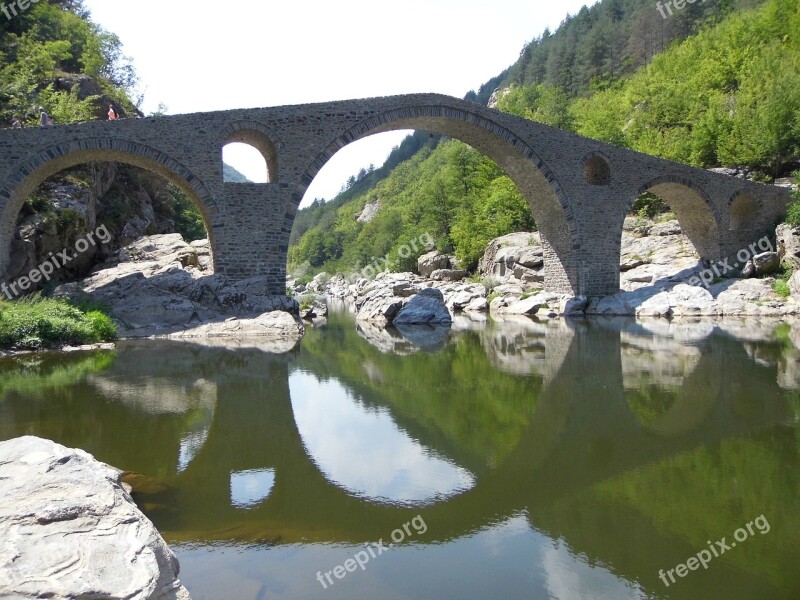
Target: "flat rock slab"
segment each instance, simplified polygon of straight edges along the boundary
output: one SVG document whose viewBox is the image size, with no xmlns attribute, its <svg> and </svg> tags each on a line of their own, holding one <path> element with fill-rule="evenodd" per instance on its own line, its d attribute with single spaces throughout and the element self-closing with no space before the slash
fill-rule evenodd
<svg viewBox="0 0 800 600">
<path fill-rule="evenodd" d="M 51 441 L 33 437 L 23 437 L 0 443 L 0 598 L 68 600 L 91 598 L 138 600 L 189 600 L 189 595 L 178 579 L 179 568 L 178 561 L 154 526 L 139 510 L 121 484 L 121 471 L 99 462 L 86 452 L 67 448 Z"/>
</svg>

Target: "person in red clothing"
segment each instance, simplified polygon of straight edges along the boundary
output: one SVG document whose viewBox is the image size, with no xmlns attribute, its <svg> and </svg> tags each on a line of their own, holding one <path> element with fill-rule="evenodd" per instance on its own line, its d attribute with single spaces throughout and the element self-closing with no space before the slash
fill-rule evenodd
<svg viewBox="0 0 800 600">
<path fill-rule="evenodd" d="M 108 118 L 110 120 L 118 120 L 119 116 L 115 109 L 113 104 L 109 105 Z"/>
</svg>

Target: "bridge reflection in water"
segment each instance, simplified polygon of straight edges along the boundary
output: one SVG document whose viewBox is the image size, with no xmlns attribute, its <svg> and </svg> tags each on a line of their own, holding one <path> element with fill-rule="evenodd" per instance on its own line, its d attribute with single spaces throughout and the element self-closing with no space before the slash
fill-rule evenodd
<svg viewBox="0 0 800 600">
<path fill-rule="evenodd" d="M 670 598 L 797 598 L 800 582 L 791 563 L 797 550 L 799 436 L 796 430 L 797 393 L 787 366 L 797 361 L 797 348 L 771 339 L 771 325 L 747 341 L 723 328 L 696 324 L 643 326 L 620 321 L 470 323 L 460 320 L 437 352 L 417 351 L 397 333 L 360 330 L 344 315 L 333 315 L 325 328 L 311 331 L 294 351 L 275 355 L 256 348 L 222 349 L 182 343 L 126 342 L 107 367 L 83 370 L 70 384 L 40 378 L 42 388 L 8 385 L 0 390 L 0 440 L 30 432 L 90 451 L 104 461 L 145 475 L 135 479 L 137 500 L 177 551 L 194 598 L 347 597 L 417 598 L 440 597 Z M 668 589 L 658 578 L 658 570 L 671 568 L 764 512 L 773 529 Z M 364 545 L 382 538 L 420 514 L 429 528 L 358 574 L 324 591 L 313 576 L 345 561 Z"/>
</svg>

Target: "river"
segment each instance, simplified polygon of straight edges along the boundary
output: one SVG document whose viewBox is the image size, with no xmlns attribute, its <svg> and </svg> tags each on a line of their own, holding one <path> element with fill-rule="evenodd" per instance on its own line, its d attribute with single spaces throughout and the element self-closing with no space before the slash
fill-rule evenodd
<svg viewBox="0 0 800 600">
<path fill-rule="evenodd" d="M 0 361 L 0 441 L 29 433 L 87 450 L 101 460 L 132 473 L 137 503 L 162 533 L 181 561 L 181 578 L 195 600 L 336 599 L 689 599 L 797 599 L 800 589 L 800 372 L 797 327 L 752 321 L 688 322 L 609 320 L 473 322 L 459 317 L 450 333 L 385 331 L 357 324 L 341 310 L 309 332 L 292 352 L 273 355 L 255 341 L 224 348 L 182 342 L 128 341 L 110 353 L 33 355 Z"/>
</svg>

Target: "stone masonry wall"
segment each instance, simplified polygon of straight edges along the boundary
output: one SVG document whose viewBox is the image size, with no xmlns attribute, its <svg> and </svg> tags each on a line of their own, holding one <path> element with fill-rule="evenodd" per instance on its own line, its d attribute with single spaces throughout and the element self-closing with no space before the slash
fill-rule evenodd
<svg viewBox="0 0 800 600">
<path fill-rule="evenodd" d="M 493 158 L 514 180 L 529 203 L 547 244 L 546 286 L 555 291 L 594 296 L 613 294 L 619 288 L 619 254 L 623 219 L 638 195 L 651 188 L 662 192 L 703 257 L 714 261 L 731 255 L 755 241 L 785 214 L 788 192 L 637 153 L 509 115 L 476 104 L 441 95 L 423 94 L 304 105 L 240 110 L 0 131 L 0 272 L 5 270 L 17 215 L 27 196 L 47 177 L 75 164 L 94 161 L 117 161 L 136 165 L 163 175 L 187 191 L 201 209 L 209 231 L 216 270 L 236 280 L 268 274 L 271 294 L 284 294 L 288 240 L 300 200 L 311 181 L 333 154 L 349 143 L 373 133 L 408 128 L 433 131 L 458 138 Z M 222 182 L 222 147 L 232 141 L 245 141 L 262 151 L 270 171 L 269 184 L 235 184 Z M 732 214 L 732 204 L 745 195 L 756 209 L 746 222 Z"/>
</svg>

